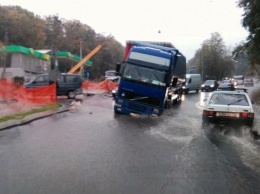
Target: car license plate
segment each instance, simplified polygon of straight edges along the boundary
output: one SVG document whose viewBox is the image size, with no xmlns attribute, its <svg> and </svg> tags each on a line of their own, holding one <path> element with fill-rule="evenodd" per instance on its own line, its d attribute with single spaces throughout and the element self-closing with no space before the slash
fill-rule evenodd
<svg viewBox="0 0 260 194">
<path fill-rule="evenodd" d="M 234 113 L 222 112 L 218 112 L 217 111 L 216 116 L 220 116 L 221 118 L 221 116 L 228 117 L 237 117 L 238 118 L 239 117 L 239 113 Z"/>
</svg>

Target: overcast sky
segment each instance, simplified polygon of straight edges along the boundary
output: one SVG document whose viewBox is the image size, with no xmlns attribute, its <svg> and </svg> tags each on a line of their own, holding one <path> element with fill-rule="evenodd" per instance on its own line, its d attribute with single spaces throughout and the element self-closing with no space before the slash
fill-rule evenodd
<svg viewBox="0 0 260 194">
<path fill-rule="evenodd" d="M 247 38 L 248 33 L 241 25 L 243 10 L 237 7 L 237 0 L 75 0 L 71 1 L 59 0 L 44 0 L 40 1 L 32 0 L 0 0 L 0 5 L 18 5 L 39 16 L 57 15 L 61 18 L 69 20 L 79 20 L 80 22 L 88 25 L 94 29 L 96 33 L 101 33 L 105 35 L 113 35 L 118 41 L 124 45 L 126 40 L 166 41 L 171 43 L 185 55 L 187 59 L 191 59 L 204 40 L 209 39 L 212 32 L 219 32 L 223 38 L 226 46 L 231 48 Z"/>
</svg>

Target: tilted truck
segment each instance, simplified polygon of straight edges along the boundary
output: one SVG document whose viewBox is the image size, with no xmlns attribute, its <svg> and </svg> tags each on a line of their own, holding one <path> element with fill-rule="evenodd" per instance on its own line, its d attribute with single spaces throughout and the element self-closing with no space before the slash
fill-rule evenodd
<svg viewBox="0 0 260 194">
<path fill-rule="evenodd" d="M 115 113 L 131 114 L 132 113 L 143 115 L 158 116 L 162 114 L 165 108 L 171 107 L 172 104 L 181 100 L 183 92 L 182 86 L 185 81 L 186 67 L 186 59 L 171 43 L 165 42 L 154 42 L 132 41 L 127 41 L 126 45 L 124 61 L 116 67 L 120 76 L 120 80 L 117 92 L 115 98 L 115 102 L 114 109 Z"/>
</svg>

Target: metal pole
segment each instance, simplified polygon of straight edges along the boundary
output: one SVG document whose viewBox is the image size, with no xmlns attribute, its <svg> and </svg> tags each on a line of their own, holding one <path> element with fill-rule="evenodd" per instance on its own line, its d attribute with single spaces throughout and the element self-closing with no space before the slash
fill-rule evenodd
<svg viewBox="0 0 260 194">
<path fill-rule="evenodd" d="M 3 60 L 3 71 L 1 77 L 3 79 L 5 78 L 6 66 L 7 66 L 6 62 L 7 64 L 7 52 L 8 38 L 8 31 L 9 30 L 5 29 L 4 44 Z"/>
<path fill-rule="evenodd" d="M 83 43 L 81 38 L 80 41 L 80 62 L 82 59 L 82 43 Z M 81 66 L 80 71 L 82 78 L 84 78 L 83 73 L 84 75 L 84 66 Z"/>
<path fill-rule="evenodd" d="M 204 48 L 202 44 L 202 48 L 201 53 L 202 57 L 200 58 L 202 58 L 201 61 L 202 65 L 201 63 L 202 67 L 202 79 L 204 82 L 204 54 L 203 50 Z"/>
</svg>

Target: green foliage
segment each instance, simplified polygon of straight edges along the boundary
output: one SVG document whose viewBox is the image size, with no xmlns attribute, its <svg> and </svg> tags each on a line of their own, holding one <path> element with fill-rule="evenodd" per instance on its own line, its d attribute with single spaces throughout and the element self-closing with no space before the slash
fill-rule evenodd
<svg viewBox="0 0 260 194">
<path fill-rule="evenodd" d="M 22 7 L 16 6 L 4 6 L 0 8 L 0 40 L 4 40 L 3 39 L 6 30 L 8 33 L 8 40 L 9 40 L 8 44 L 16 44 L 21 45 L 27 47 L 39 48 L 44 46 L 44 41 L 45 35 L 43 32 L 44 23 L 39 17 L 34 15 L 33 13 L 21 8 Z"/>
<path fill-rule="evenodd" d="M 84 67 L 91 71 L 94 78 L 99 78 L 104 75 L 105 70 L 115 69 L 114 64 L 123 60 L 124 47 L 111 36 L 105 36 L 101 34 L 97 34 L 91 27 L 76 20 L 66 20 L 56 15 L 51 15 L 44 18 L 41 18 L 33 13 L 26 10 L 18 6 L 0 6 L 0 41 L 4 42 L 5 31 L 8 30 L 8 44 L 14 44 L 36 49 L 50 49 L 53 47 L 60 51 L 66 51 L 79 56 L 82 50 L 82 59 L 93 50 L 100 43 L 104 44 L 104 47 L 90 59 L 93 63 L 93 67 Z M 66 72 L 74 66 L 77 62 L 66 59 L 62 60 L 59 60 L 59 68 L 62 72 Z"/>
<path fill-rule="evenodd" d="M 189 66 L 196 66 L 199 73 L 201 73 L 203 67 L 203 78 L 204 80 L 209 79 L 215 79 L 220 80 L 225 77 L 231 75 L 233 70 L 233 65 L 232 56 L 231 52 L 227 49 L 221 36 L 218 32 L 214 32 L 213 34 L 212 32 L 210 39 L 204 41 L 202 45 L 201 44 L 201 48 L 196 51 L 195 55 L 188 63 Z"/>
<path fill-rule="evenodd" d="M 260 65 L 260 1 L 258 0 L 241 0 L 237 3 L 239 7 L 244 9 L 243 20 L 243 27 L 244 27 L 249 31 L 249 35 L 247 39 L 247 43 L 245 45 L 248 51 L 249 57 L 252 64 L 256 64 Z"/>
</svg>

